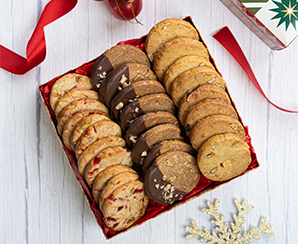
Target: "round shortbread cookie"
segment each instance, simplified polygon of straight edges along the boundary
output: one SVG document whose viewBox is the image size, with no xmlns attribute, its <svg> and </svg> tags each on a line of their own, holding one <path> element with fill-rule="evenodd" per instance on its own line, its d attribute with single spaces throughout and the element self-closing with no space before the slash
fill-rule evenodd
<svg viewBox="0 0 298 244">
<path fill-rule="evenodd" d="M 107 181 L 117 174 L 125 172 L 129 172 L 136 173 L 133 169 L 124 165 L 118 164 L 116 164 L 108 167 L 102 171 L 98 173 L 98 174 L 94 180 L 93 182 L 92 189 L 92 195 L 96 203 L 99 204 L 99 201 L 101 192 L 105 186 Z"/>
<path fill-rule="evenodd" d="M 190 133 L 190 140 L 193 148 L 198 151 L 202 144 L 211 137 L 217 134 L 228 133 L 233 133 L 238 135 L 240 139 L 244 141 L 245 139 L 245 133 L 244 129 L 242 125 L 238 120 L 226 115 L 222 115 L 216 114 L 218 115 L 212 115 L 201 119 L 197 122 L 193 128 Z"/>
<path fill-rule="evenodd" d="M 122 172 L 112 177 L 106 184 L 101 192 L 99 203 L 99 206 L 101 210 L 102 211 L 104 203 L 106 200 L 115 189 L 131 181 L 138 180 L 141 178 L 135 173 L 131 172 Z"/>
<path fill-rule="evenodd" d="M 215 85 L 214 85 L 205 84 L 200 86 L 196 89 L 190 93 L 185 94 L 181 99 L 178 111 L 178 116 L 180 121 L 183 126 L 185 125 L 185 119 L 190 108 L 194 105 L 205 99 L 210 98 L 220 98 L 230 103 L 230 99 L 227 93 L 222 89 Z"/>
<path fill-rule="evenodd" d="M 116 231 L 124 230 L 134 224 L 137 220 L 143 216 L 146 210 L 149 200 L 145 193 L 144 188 L 144 184 L 136 179 L 135 181 L 131 181 L 117 188 L 107 199 L 104 203 L 103 208 L 104 221 L 108 227 Z"/>
<path fill-rule="evenodd" d="M 62 135 L 63 141 L 67 148 L 71 150 L 72 150 L 70 142 L 70 137 L 72 130 L 78 121 L 79 121 L 84 117 L 93 114 L 99 114 L 107 116 L 109 119 L 108 115 L 100 111 L 92 110 L 85 110 L 83 111 L 82 111 L 74 113 L 66 123 L 64 127 Z"/>
<path fill-rule="evenodd" d="M 169 91 L 170 93 L 170 88 L 172 83 L 175 79 L 177 76 L 186 71 L 196 67 L 208 66 L 209 67 L 214 68 L 210 61 L 203 57 L 195 55 L 188 55 L 182 57 L 178 59 L 172 64 L 170 66 L 166 72 L 163 81 L 163 83 L 168 93 Z"/>
<path fill-rule="evenodd" d="M 203 175 L 207 178 L 214 181 L 225 181 L 235 177 L 241 174 L 247 169 L 251 162 L 251 156 L 249 146 L 239 138 L 236 134 L 230 133 L 216 135 L 207 140 L 202 146 L 198 152 L 197 161 L 199 168 Z"/>
<path fill-rule="evenodd" d="M 99 93 L 93 90 L 73 90 L 68 92 L 57 102 L 55 109 L 55 115 L 58 116 L 59 114 L 63 109 L 65 107 L 72 102 L 79 99 L 88 98 L 92 99 L 99 100 Z"/>
<path fill-rule="evenodd" d="M 96 141 L 102 138 L 113 135 L 120 136 L 122 136 L 122 132 L 120 126 L 114 122 L 112 121 L 107 120 L 103 120 L 98 122 L 97 122 L 91 126 L 88 127 L 84 132 L 79 139 L 76 144 L 75 150 L 76 158 L 79 158 L 86 148 Z"/>
<path fill-rule="evenodd" d="M 221 76 L 212 68 L 204 66 L 200 67 L 193 68 L 178 75 L 171 85 L 170 90 L 170 94 L 176 106 L 179 107 L 180 103 L 181 100 L 184 95 L 191 92 L 201 85 L 206 84 L 211 84 L 216 85 L 223 89 L 225 89 L 226 85 L 225 82 Z"/>
<path fill-rule="evenodd" d="M 192 106 L 187 115 L 185 121 L 185 129 L 187 134 L 189 135 L 194 125 L 201 119 L 208 116 L 216 114 L 228 115 L 238 120 L 238 116 L 235 110 L 229 103 L 222 99 L 217 98 L 215 99 L 206 99 L 200 102 L 193 106 Z"/>
<path fill-rule="evenodd" d="M 100 95 L 100 99 L 109 107 L 112 100 L 117 94 L 119 91 L 137 81 L 142 80 L 155 80 L 157 79 L 155 75 L 151 69 L 146 65 L 134 63 L 127 63 L 110 72 L 107 76 L 102 82 L 102 84 L 99 90 Z"/>
<path fill-rule="evenodd" d="M 173 102 L 170 97 L 166 94 L 162 93 L 157 93 L 159 94 L 152 94 L 141 97 L 128 104 L 127 106 L 123 108 L 122 112 L 120 115 L 120 121 L 119 123 L 124 132 L 125 131 L 126 131 L 127 126 L 132 123 L 135 119 L 144 114 L 152 112 L 164 111 L 170 113 L 175 114 L 176 108 Z"/>
<path fill-rule="evenodd" d="M 118 93 L 113 99 L 111 102 L 111 115 L 115 120 L 119 120 L 119 115 L 122 111 L 123 106 L 124 107 L 135 99 L 142 96 L 158 93 L 166 93 L 165 89 L 164 88 L 161 83 L 155 80 L 141 80 L 136 82 L 135 82 L 118 92 Z"/>
<path fill-rule="evenodd" d="M 145 173 L 151 164 L 155 159 L 158 156 L 166 152 L 171 151 L 183 151 L 195 156 L 195 150 L 187 143 L 181 140 L 165 140 L 153 146 L 149 151 L 146 157 L 144 158 L 143 163 L 142 169 L 144 173 Z"/>
<path fill-rule="evenodd" d="M 77 141 L 86 129 L 93 124 L 102 120 L 110 120 L 110 118 L 104 115 L 98 114 L 92 114 L 83 118 L 79 121 L 77 123 L 74 127 L 71 133 L 70 138 L 70 144 L 73 151 L 75 150 L 75 146 Z"/>
<path fill-rule="evenodd" d="M 147 169 L 144 182 L 147 195 L 151 199 L 162 204 L 168 204 L 181 199 L 185 195 L 191 191 L 198 183 L 200 178 L 200 173 L 196 162 L 196 158 L 189 154 L 185 152 L 181 151 L 169 151 L 157 157 L 148 169 Z"/>
<path fill-rule="evenodd" d="M 154 56 L 165 43 L 170 41 L 178 37 L 186 37 L 194 39 L 199 39 L 198 33 L 196 29 L 188 22 L 181 19 L 176 19 L 172 18 L 170 19 L 166 19 L 156 24 L 149 32 L 146 39 L 145 46 L 145 50 L 151 62 L 154 60 Z"/>
<path fill-rule="evenodd" d="M 176 117 L 172 114 L 168 112 L 158 111 L 160 112 L 157 112 L 147 113 L 139 117 L 132 123 L 130 125 L 126 131 L 126 135 L 124 137 L 129 148 L 131 148 L 133 145 L 137 140 L 139 136 L 147 130 L 157 125 L 162 124 L 174 124 L 178 126 L 180 124 L 179 123 Z"/>
<path fill-rule="evenodd" d="M 51 89 L 50 96 L 50 105 L 54 112 L 58 101 L 64 96 L 64 94 L 72 90 L 79 89 L 84 89 L 89 90 L 87 89 L 92 89 L 90 78 L 86 76 L 73 73 L 69 73 L 61 77 L 54 82 Z"/>
<path fill-rule="evenodd" d="M 207 50 L 203 44 L 203 43 L 197 40 L 188 38 L 175 38 L 175 39 L 169 42 L 165 43 L 161 49 L 159 50 L 155 56 L 154 60 L 153 69 L 157 75 L 158 79 L 162 81 L 165 73 L 172 63 L 179 58 L 188 55 L 196 55 L 204 57 L 205 57 L 207 60 L 209 56 Z"/>
<path fill-rule="evenodd" d="M 109 147 L 99 152 L 87 165 L 84 172 L 84 177 L 89 186 L 91 187 L 95 178 L 98 174 L 100 172 L 106 168 L 112 165 L 121 164 L 130 167 L 132 166 L 131 151 L 121 146 L 116 146 L 114 147 Z"/>
<path fill-rule="evenodd" d="M 80 99 L 72 102 L 63 109 L 60 113 L 58 119 L 57 117 L 58 122 L 57 129 L 59 134 L 62 135 L 64 127 L 66 123 L 71 117 L 74 113 L 81 111 L 88 110 L 98 110 L 103 112 L 107 114 L 108 116 L 108 108 L 102 103 L 97 100 L 93 99 Z"/>
<path fill-rule="evenodd" d="M 143 165 L 143 159 L 147 156 L 149 149 L 150 149 L 156 144 L 164 140 L 183 139 L 180 133 L 181 133 L 180 129 L 177 125 L 171 124 L 163 124 L 155 126 L 154 127 L 148 130 L 139 137 L 137 141 L 134 145 L 132 149 L 132 157 L 133 161 L 139 165 Z"/>
<path fill-rule="evenodd" d="M 146 54 L 140 49 L 131 45 L 116 45 L 105 51 L 96 61 L 93 67 L 91 74 L 91 82 L 95 90 L 98 90 L 103 80 L 109 72 L 115 69 L 124 64 L 129 63 L 137 63 L 146 65 L 150 68 L 150 62 Z"/>
<path fill-rule="evenodd" d="M 80 156 L 77 161 L 78 168 L 81 175 L 83 176 L 86 165 L 101 151 L 109 147 L 118 146 L 126 147 L 125 146 L 126 144 L 124 139 L 118 136 L 112 135 L 113 136 L 108 136 L 100 139 L 96 141 L 86 148 L 82 154 Z"/>
</svg>

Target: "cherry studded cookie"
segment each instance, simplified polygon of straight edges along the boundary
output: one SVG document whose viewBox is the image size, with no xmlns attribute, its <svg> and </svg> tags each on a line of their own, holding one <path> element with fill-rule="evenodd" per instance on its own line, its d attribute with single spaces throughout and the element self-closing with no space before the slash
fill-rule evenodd
<svg viewBox="0 0 298 244">
<path fill-rule="evenodd" d="M 170 91 L 170 87 L 172 83 L 178 75 L 179 75 L 185 71 L 189 70 L 196 67 L 207 66 L 213 68 L 214 68 L 212 64 L 205 58 L 200 56 L 194 55 L 188 55 L 182 57 L 178 59 L 172 64 L 171 65 L 166 72 L 164 78 L 163 83 L 165 87 L 168 92 Z"/>
<path fill-rule="evenodd" d="M 144 190 L 144 184 L 136 179 L 135 181 L 131 181 L 117 188 L 107 199 L 104 203 L 103 208 L 104 221 L 108 227 L 116 231 L 124 230 L 129 227 L 133 224 L 139 219 L 143 216 L 146 210 L 149 200 Z"/>
<path fill-rule="evenodd" d="M 185 125 L 186 133 L 189 135 L 194 125 L 201 119 L 208 116 L 216 114 L 228 115 L 238 120 L 238 116 L 236 112 L 232 106 L 224 100 L 220 99 L 216 98 L 218 99 L 206 99 L 200 102 L 193 106 L 192 106 L 187 115 L 185 121 Z"/>
<path fill-rule="evenodd" d="M 178 37 L 188 37 L 194 39 L 199 39 L 198 33 L 196 29 L 189 23 L 188 22 L 181 19 L 175 19 L 171 18 L 173 19 L 166 19 L 156 24 L 150 31 L 147 36 L 145 44 L 145 50 L 151 62 L 152 61 L 154 60 L 154 56 L 165 43 L 170 41 Z"/>
<path fill-rule="evenodd" d="M 108 114 L 108 110 L 106 106 L 102 103 L 94 99 L 78 99 L 80 100 L 73 101 L 62 110 L 57 119 L 58 121 L 57 129 L 60 135 L 62 135 L 64 127 L 66 123 L 71 117 L 74 113 L 81 111 L 88 110 L 98 110 Z"/>
<path fill-rule="evenodd" d="M 127 63 L 110 72 L 104 80 L 103 79 L 102 85 L 99 91 L 101 100 L 110 108 L 110 103 L 113 98 L 117 95 L 118 91 L 120 91 L 124 88 L 139 80 L 145 80 L 149 79 L 156 80 L 156 76 L 147 65 L 140 64 L 134 63 Z"/>
<path fill-rule="evenodd" d="M 190 140 L 193 148 L 198 151 L 204 142 L 214 135 L 218 134 L 227 133 L 233 133 L 238 135 L 240 139 L 244 141 L 245 139 L 245 132 L 243 127 L 239 121 L 229 116 L 225 115 L 212 115 L 201 119 L 197 122 L 193 128 L 190 133 Z"/>
<path fill-rule="evenodd" d="M 110 71 L 117 68 L 122 65 L 128 63 L 137 63 L 146 65 L 150 68 L 150 62 L 145 53 L 138 48 L 131 45 L 118 45 L 114 46 L 106 51 L 98 58 L 93 67 L 91 74 L 91 82 L 94 89 L 97 90 L 100 88 L 102 81 Z"/>
<path fill-rule="evenodd" d="M 78 168 L 81 175 L 83 176 L 86 165 L 93 159 L 94 159 L 97 154 L 101 151 L 109 147 L 121 146 L 124 147 L 126 146 L 125 140 L 118 136 L 112 135 L 113 136 L 108 136 L 100 139 L 96 141 L 86 148 L 82 154 L 80 156 L 77 161 Z"/>
<path fill-rule="evenodd" d="M 121 173 L 116 175 L 111 178 L 106 184 L 103 189 L 101 193 L 99 204 L 101 211 L 103 208 L 104 203 L 106 200 L 115 189 L 131 181 L 138 180 L 141 178 L 135 173 L 129 172 L 123 172 Z"/>
<path fill-rule="evenodd" d="M 180 102 L 178 113 L 178 116 L 180 121 L 183 126 L 185 125 L 185 120 L 188 112 L 192 106 L 196 104 L 205 99 L 210 98 L 208 99 L 218 98 L 222 99 L 230 103 L 230 99 L 227 93 L 222 89 L 215 85 L 213 85 L 206 84 L 200 86 L 196 89 L 190 93 L 185 94 L 182 98 Z"/>
<path fill-rule="evenodd" d="M 203 66 L 201 67 L 197 67 L 184 72 L 179 75 L 173 82 L 170 88 L 170 94 L 176 106 L 179 107 L 181 99 L 182 99 L 183 95 L 184 95 L 191 92 L 201 85 L 206 84 L 211 84 L 216 85 L 223 89 L 225 89 L 226 85 L 224 80 L 223 79 L 213 68 Z"/>
<path fill-rule="evenodd" d="M 106 168 L 112 165 L 121 164 L 130 167 L 132 166 L 131 152 L 127 149 L 123 147 L 119 146 L 114 146 L 116 147 L 110 147 L 103 150 L 98 153 L 95 158 L 90 161 L 86 167 L 84 173 L 84 177 L 89 186 L 91 187 L 95 178 L 98 174 L 100 172 Z"/>
<path fill-rule="evenodd" d="M 137 141 L 134 145 L 132 151 L 132 158 L 134 162 L 142 166 L 144 157 L 146 157 L 148 153 L 149 149 L 150 149 L 156 144 L 164 140 L 182 139 L 182 136 L 180 134 L 180 129 L 177 125 L 171 124 L 162 124 L 154 127 L 148 130 L 139 137 Z"/>
<path fill-rule="evenodd" d="M 153 146 L 149 151 L 146 157 L 144 158 L 143 163 L 142 169 L 144 173 L 145 173 L 151 164 L 155 159 L 158 156 L 169 151 L 183 151 L 188 153 L 194 156 L 196 154 L 192 147 L 187 143 L 181 140 L 165 140 Z"/>
<path fill-rule="evenodd" d="M 202 174 L 207 178 L 214 181 L 225 181 L 235 177 L 241 174 L 247 169 L 251 162 L 251 155 L 249 150 L 249 146 L 235 134 L 231 133 L 226 133 L 224 134 L 219 134 L 212 137 L 205 142 L 200 149 L 198 153 L 197 160 L 198 165 Z"/>
<path fill-rule="evenodd" d="M 93 90 L 73 90 L 68 92 L 57 102 L 57 104 L 55 108 L 55 115 L 58 116 L 59 114 L 63 109 L 65 107 L 72 102 L 79 99 L 88 98 L 92 99 L 99 100 L 99 93 Z"/>
<path fill-rule="evenodd" d="M 174 114 L 176 110 L 175 106 L 173 102 L 168 95 L 167 95 L 163 93 L 160 93 L 156 94 L 152 94 L 141 97 L 128 104 L 122 111 L 120 115 L 120 125 L 124 132 L 125 131 L 126 131 L 127 126 L 131 123 L 138 117 L 142 115 L 147 113 L 161 111 L 165 111 Z"/>
<path fill-rule="evenodd" d="M 106 120 L 102 120 L 92 125 L 87 128 L 79 139 L 76 144 L 75 150 L 76 158 L 80 158 L 78 157 L 83 153 L 86 148 L 96 141 L 107 136 L 116 135 L 116 136 L 120 136 L 123 134 L 119 125 L 112 121 Z"/>
<path fill-rule="evenodd" d="M 132 123 L 131 123 L 126 132 L 125 139 L 129 148 L 131 148 L 133 145 L 137 140 L 139 136 L 147 130 L 157 125 L 162 124 L 173 124 L 178 126 L 179 122 L 178 121 L 174 115 L 168 112 L 158 111 L 160 112 L 157 112 L 147 113 L 139 117 Z"/>
<path fill-rule="evenodd" d="M 69 73 L 56 80 L 53 85 L 51 89 L 50 96 L 50 104 L 54 112 L 57 103 L 64 95 L 66 93 L 72 90 L 79 89 L 87 89 L 85 90 L 92 89 L 92 87 L 91 82 L 89 77 L 73 73 Z"/>
<path fill-rule="evenodd" d="M 159 80 L 163 81 L 164 75 L 165 73 L 172 63 L 179 58 L 186 55 L 196 55 L 201 56 L 207 59 L 209 58 L 207 50 L 203 44 L 203 43 L 197 40 L 192 39 L 188 38 L 177 38 L 173 40 L 164 44 L 163 46 L 158 52 L 155 56 L 154 61 L 153 68 Z"/>
<path fill-rule="evenodd" d="M 81 119 L 74 127 L 71 133 L 70 138 L 70 142 L 72 150 L 74 151 L 75 147 L 77 141 L 86 129 L 97 122 L 104 120 L 111 120 L 107 116 L 99 114 L 91 114 Z"/>
<path fill-rule="evenodd" d="M 108 117 L 108 115 L 100 111 L 96 110 L 83 110 L 85 111 L 80 111 L 73 114 L 67 121 L 64 127 L 62 135 L 64 144 L 65 144 L 68 149 L 72 150 L 70 142 L 70 137 L 72 130 L 78 121 L 79 121 L 84 117 L 93 114 L 99 114 L 104 115 Z"/>
<path fill-rule="evenodd" d="M 105 186 L 108 181 L 109 180 L 114 176 L 121 173 L 127 172 L 136 173 L 134 170 L 129 167 L 120 164 L 116 164 L 108 167 L 99 173 L 96 177 L 93 183 L 92 188 L 92 195 L 96 203 L 99 204 L 99 200 L 100 198 L 101 192 Z"/>
<path fill-rule="evenodd" d="M 169 151 L 157 157 L 150 167 L 147 169 L 144 182 L 145 186 L 146 192 L 149 198 L 159 203 L 164 204 L 168 204 L 180 199 L 189 192 L 196 186 L 199 181 L 200 177 L 200 173 L 198 167 L 196 163 L 196 158 L 189 154 L 185 152 L 181 151 Z"/>
<path fill-rule="evenodd" d="M 139 97 L 156 93 L 166 93 L 164 87 L 158 81 L 154 80 L 142 80 L 135 82 L 119 91 L 117 95 L 115 96 L 111 102 L 111 115 L 114 119 L 119 120 L 119 115 L 122 110 L 123 106 L 124 107 L 130 102 Z"/>
</svg>

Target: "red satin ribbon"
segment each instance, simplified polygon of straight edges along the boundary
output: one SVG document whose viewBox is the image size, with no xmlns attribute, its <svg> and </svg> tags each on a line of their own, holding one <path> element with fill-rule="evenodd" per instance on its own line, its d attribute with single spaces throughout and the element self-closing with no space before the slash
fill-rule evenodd
<svg viewBox="0 0 298 244">
<path fill-rule="evenodd" d="M 46 45 L 44 31 L 44 27 L 59 18 L 66 14 L 74 8 L 77 4 L 77 0 L 51 0 L 45 7 L 38 22 L 34 31 L 27 45 L 26 52 L 27 59 L 21 56 L 1 45 L 0 46 L 0 67 L 12 73 L 17 74 L 24 74 L 38 65 L 45 59 L 46 55 Z"/>
<path fill-rule="evenodd" d="M 291 113 L 298 113 L 298 111 L 289 110 L 281 107 L 275 104 L 271 101 L 269 99 L 265 94 L 261 88 L 250 66 L 250 65 L 245 56 L 237 41 L 231 32 L 228 27 L 223 27 L 220 31 L 213 35 L 213 36 L 221 45 L 227 49 L 227 50 L 235 59 L 240 65 L 260 92 L 267 100 L 267 101 L 275 107 L 283 111 Z"/>
</svg>

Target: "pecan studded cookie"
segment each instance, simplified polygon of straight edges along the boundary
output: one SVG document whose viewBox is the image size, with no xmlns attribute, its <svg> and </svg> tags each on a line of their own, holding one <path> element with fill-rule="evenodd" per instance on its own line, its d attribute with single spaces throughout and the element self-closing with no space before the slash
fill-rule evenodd
<svg viewBox="0 0 298 244">
<path fill-rule="evenodd" d="M 166 19 L 156 24 L 150 31 L 147 36 L 145 44 L 145 50 L 151 62 L 153 62 L 154 56 L 165 43 L 170 41 L 178 37 L 186 37 L 199 40 L 198 31 L 189 23 L 181 19 L 176 19 L 172 18 L 170 19 Z"/>
<path fill-rule="evenodd" d="M 73 73 L 69 73 L 56 80 L 53 85 L 51 89 L 50 98 L 50 105 L 54 112 L 58 101 L 64 96 L 64 94 L 72 90 L 79 89 L 84 89 L 89 90 L 87 89 L 92 89 L 90 78 L 86 76 Z"/>
<path fill-rule="evenodd" d="M 199 181 L 200 177 L 200 173 L 198 167 L 196 163 L 196 158 L 189 154 L 185 152 L 181 151 L 169 151 L 157 157 L 155 160 L 147 170 L 144 181 L 147 195 L 151 199 L 162 204 L 168 204 L 180 199 L 189 192 L 196 186 Z"/>
<path fill-rule="evenodd" d="M 155 56 L 153 66 L 153 68 L 158 78 L 158 79 L 162 81 L 164 77 L 164 75 L 167 70 L 174 61 L 183 56 L 190 55 L 196 55 L 201 56 L 207 59 L 208 59 L 209 56 L 207 51 L 203 43 L 197 40 L 188 38 L 175 38 L 175 39 L 169 42 L 165 43 Z"/>
<path fill-rule="evenodd" d="M 251 156 L 249 146 L 234 133 L 225 133 L 223 134 L 219 134 L 212 137 L 205 142 L 200 149 L 198 153 L 197 160 L 198 165 L 203 175 L 207 178 L 214 181 L 225 181 L 237 176 L 244 172 L 247 169 L 251 162 Z"/>
<path fill-rule="evenodd" d="M 114 46 L 106 51 L 98 58 L 93 67 L 91 74 L 91 82 L 94 89 L 97 90 L 99 89 L 103 80 L 109 72 L 115 69 L 124 64 L 129 63 L 135 63 L 147 65 L 150 68 L 150 62 L 145 53 L 138 48 L 131 45 L 118 45 Z"/>
</svg>

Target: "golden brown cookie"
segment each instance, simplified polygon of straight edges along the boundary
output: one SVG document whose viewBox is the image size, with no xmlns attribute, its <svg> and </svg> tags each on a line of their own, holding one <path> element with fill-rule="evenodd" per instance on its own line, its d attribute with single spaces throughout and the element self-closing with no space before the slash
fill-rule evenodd
<svg viewBox="0 0 298 244">
<path fill-rule="evenodd" d="M 191 191 L 198 183 L 200 178 L 200 173 L 196 161 L 195 157 L 185 152 L 181 151 L 169 151 L 157 157 L 150 167 L 147 169 L 144 182 L 147 194 L 149 198 L 153 200 L 162 204 L 168 204 L 181 199 L 185 195 Z"/>
<path fill-rule="evenodd" d="M 147 36 L 145 44 L 145 50 L 151 62 L 153 62 L 154 56 L 165 43 L 170 41 L 178 37 L 186 37 L 199 40 L 198 31 L 188 22 L 181 19 L 176 19 L 172 18 L 170 19 L 166 19 L 156 24 L 150 31 Z"/>
<path fill-rule="evenodd" d="M 180 121 L 183 126 L 185 125 L 185 119 L 187 115 L 188 112 L 192 106 L 205 99 L 210 98 L 210 99 L 215 98 L 220 98 L 230 103 L 230 99 L 227 93 L 222 89 L 215 85 L 205 84 L 200 86 L 196 89 L 190 93 L 185 94 L 182 98 L 180 102 L 178 113 L 178 116 Z"/>
<path fill-rule="evenodd" d="M 238 120 L 226 115 L 223 115 L 218 114 L 214 115 L 208 116 L 199 120 L 192 129 L 190 133 L 190 140 L 193 148 L 198 151 L 202 144 L 211 137 L 217 134 L 228 133 L 233 133 L 238 135 L 240 139 L 244 141 L 245 139 L 245 133 L 244 129 L 242 125 Z"/>
<path fill-rule="evenodd" d="M 185 125 L 186 133 L 189 135 L 194 125 L 201 119 L 208 116 L 216 114 L 228 115 L 236 119 L 238 119 L 238 115 L 234 109 L 229 103 L 222 99 L 217 98 L 215 99 L 206 99 L 200 102 L 193 106 L 192 106 L 187 115 L 185 121 Z"/>
<path fill-rule="evenodd" d="M 94 180 L 92 187 L 92 195 L 96 203 L 99 204 L 100 195 L 108 180 L 112 178 L 114 176 L 120 173 L 124 172 L 128 172 L 137 173 L 132 169 L 124 165 L 118 164 L 116 164 L 108 167 L 99 173 Z"/>
<path fill-rule="evenodd" d="M 201 85 L 206 84 L 211 84 L 216 85 L 223 89 L 225 89 L 226 85 L 225 82 L 221 76 L 212 68 L 204 66 L 200 67 L 193 68 L 180 74 L 173 82 L 170 88 L 170 94 L 176 106 L 179 107 L 181 99 L 182 99 L 183 95 L 184 95 L 191 92 Z"/>
<path fill-rule="evenodd" d="M 214 181 L 225 181 L 235 177 L 241 174 L 247 169 L 251 162 L 251 156 L 249 146 L 239 138 L 236 134 L 232 133 L 225 133 L 216 135 L 207 140 L 202 146 L 198 152 L 197 161 L 199 168 L 202 174 L 207 178 Z"/>
<path fill-rule="evenodd" d="M 111 136 L 107 136 L 100 139 L 96 141 L 86 148 L 82 154 L 80 156 L 77 161 L 78 168 L 81 175 L 83 175 L 86 165 L 101 151 L 109 147 L 118 146 L 120 146 L 125 147 L 126 143 L 125 143 L 124 139 L 118 136 L 113 135 Z"/>
<path fill-rule="evenodd" d="M 207 66 L 213 68 L 214 68 L 210 61 L 204 57 L 199 56 L 195 55 L 187 55 L 180 58 L 179 58 L 174 62 L 170 66 L 166 72 L 163 81 L 163 83 L 168 93 L 169 91 L 170 93 L 170 86 L 177 76 L 186 71 L 196 67 Z"/>
<path fill-rule="evenodd" d="M 158 79 L 162 81 L 164 77 L 164 75 L 167 70 L 174 61 L 183 56 L 190 55 L 196 55 L 204 57 L 207 59 L 209 58 L 207 50 L 203 44 L 203 43 L 197 40 L 188 38 L 177 38 L 173 40 L 164 44 L 162 48 L 159 50 L 155 56 L 154 60 L 153 69 L 157 75 Z"/>
<path fill-rule="evenodd" d="M 58 101 L 64 96 L 64 94 L 72 90 L 79 89 L 84 89 L 89 90 L 87 89 L 92 89 L 90 78 L 86 76 L 73 73 L 69 73 L 61 77 L 54 82 L 52 88 L 51 87 L 50 100 L 50 105 L 54 112 Z"/>
</svg>

